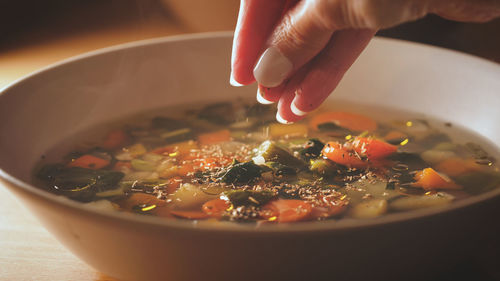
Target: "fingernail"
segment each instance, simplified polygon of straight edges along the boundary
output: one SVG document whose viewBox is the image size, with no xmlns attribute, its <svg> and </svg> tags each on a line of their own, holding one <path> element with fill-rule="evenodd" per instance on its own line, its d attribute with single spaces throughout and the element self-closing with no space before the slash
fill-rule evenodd
<svg viewBox="0 0 500 281">
<path fill-rule="evenodd" d="M 288 121 L 283 118 L 279 113 L 280 112 L 277 112 L 276 116 L 276 120 L 280 123 L 283 124 L 292 124 L 293 122 Z"/>
<path fill-rule="evenodd" d="M 254 76 L 257 82 L 262 85 L 266 87 L 275 87 L 281 84 L 293 68 L 292 62 L 287 58 L 275 47 L 270 47 L 263 53 L 256 65 L 253 71 Z"/>
<path fill-rule="evenodd" d="M 308 112 L 303 111 L 297 108 L 294 102 L 295 101 L 295 97 L 294 99 L 291 103 L 290 107 L 292 112 L 293 113 L 298 116 L 303 116 L 307 114 Z"/>
<path fill-rule="evenodd" d="M 264 98 L 260 89 L 258 87 L 257 91 L 257 95 L 256 97 L 258 102 L 262 104 L 266 104 L 264 105 L 275 103 Z"/>
<path fill-rule="evenodd" d="M 244 86 L 244 85 L 240 83 L 235 80 L 232 74 L 230 76 L 230 85 L 237 87 L 239 87 Z"/>
</svg>

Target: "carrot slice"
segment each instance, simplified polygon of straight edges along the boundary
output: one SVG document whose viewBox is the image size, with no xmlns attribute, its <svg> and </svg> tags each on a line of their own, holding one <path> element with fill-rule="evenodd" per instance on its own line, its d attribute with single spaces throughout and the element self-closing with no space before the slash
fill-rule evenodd
<svg viewBox="0 0 500 281">
<path fill-rule="evenodd" d="M 261 217 L 270 221 L 285 222 L 292 222 L 304 220 L 308 219 L 310 217 L 312 210 L 312 206 L 308 202 L 300 200 L 292 199 L 277 199 L 279 200 L 272 201 L 262 207 Z"/>
<path fill-rule="evenodd" d="M 322 154 L 329 159 L 334 162 L 342 165 L 354 167 L 363 167 L 367 165 L 367 161 L 364 161 L 360 158 L 353 152 L 351 152 L 344 148 L 340 143 L 336 142 L 329 142 L 323 147 Z"/>
<path fill-rule="evenodd" d="M 422 188 L 426 190 L 443 189 L 460 189 L 461 187 L 448 178 L 443 176 L 431 168 L 426 168 L 421 171 L 417 172 L 414 177 L 416 181 L 413 186 Z"/>
<path fill-rule="evenodd" d="M 387 143 L 383 141 L 371 138 L 367 138 L 357 137 L 352 143 L 353 149 L 358 153 L 362 155 L 366 155 L 368 159 L 372 160 L 379 159 L 383 158 L 392 154 L 397 151 L 397 146 Z"/>
<path fill-rule="evenodd" d="M 220 199 L 214 199 L 204 203 L 202 207 L 202 211 L 208 215 L 212 217 L 218 218 L 222 217 L 222 216 L 226 210 L 230 208 L 231 205 L 228 201 Z"/>
<path fill-rule="evenodd" d="M 185 211 L 173 210 L 169 212 L 171 213 L 171 214 L 178 217 L 188 219 L 205 219 L 209 217 L 209 215 L 203 212 L 199 211 Z"/>
<path fill-rule="evenodd" d="M 115 149 L 122 147 L 127 142 L 128 138 L 127 134 L 122 130 L 113 130 L 108 133 L 104 141 L 101 146 L 104 148 L 112 150 Z"/>
<path fill-rule="evenodd" d="M 186 176 L 190 173 L 195 171 L 196 170 L 194 165 L 191 163 L 185 163 L 177 168 L 177 174 L 180 176 Z"/>
<path fill-rule="evenodd" d="M 110 161 L 101 158 L 88 154 L 80 157 L 74 160 L 67 165 L 70 167 L 78 167 L 90 169 L 99 169 L 108 166 L 110 163 Z"/>
<path fill-rule="evenodd" d="M 198 135 L 198 140 L 201 145 L 207 145 L 214 144 L 226 141 L 229 141 L 231 138 L 231 134 L 229 130 L 225 129 L 219 131 L 208 133 Z"/>
<path fill-rule="evenodd" d="M 316 130 L 318 129 L 318 125 L 325 123 L 333 123 L 341 127 L 354 131 L 373 131 L 377 129 L 377 123 L 372 119 L 363 115 L 354 113 L 342 112 L 326 112 L 314 116 L 310 122 L 310 127 Z"/>
<path fill-rule="evenodd" d="M 180 177 L 176 176 L 177 177 L 173 177 L 169 179 L 168 178 L 167 185 L 167 190 L 168 194 L 172 194 L 173 193 L 179 188 L 181 183 L 182 183 L 182 179 Z"/>
</svg>

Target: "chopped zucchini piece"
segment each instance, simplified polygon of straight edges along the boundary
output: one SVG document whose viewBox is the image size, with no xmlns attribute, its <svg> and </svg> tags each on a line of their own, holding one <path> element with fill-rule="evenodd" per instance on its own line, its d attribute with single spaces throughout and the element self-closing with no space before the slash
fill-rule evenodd
<svg viewBox="0 0 500 281">
<path fill-rule="evenodd" d="M 263 170 L 260 166 L 256 165 L 253 161 L 248 161 L 250 162 L 238 163 L 236 162 L 231 165 L 222 171 L 218 176 L 219 181 L 230 184 L 234 184 L 237 183 L 242 184 L 253 182 L 256 178 L 260 177 Z"/>
<path fill-rule="evenodd" d="M 271 191 L 264 191 L 242 190 L 231 190 L 224 193 L 230 201 L 234 206 L 247 206 L 251 205 L 256 206 L 260 206 L 265 204 L 277 196 L 278 195 Z"/>
<path fill-rule="evenodd" d="M 329 160 L 325 159 L 315 159 L 317 160 L 312 160 L 311 164 L 310 169 L 313 173 L 323 176 L 332 176 L 338 173 L 338 166 L 333 162 Z"/>
<path fill-rule="evenodd" d="M 268 141 L 264 141 L 258 149 L 257 156 L 256 158 L 264 159 L 266 163 L 267 162 L 276 162 L 286 166 L 292 167 L 298 169 L 303 169 L 307 166 L 305 162 L 295 157 L 286 150 L 278 146 L 274 142 Z"/>
</svg>

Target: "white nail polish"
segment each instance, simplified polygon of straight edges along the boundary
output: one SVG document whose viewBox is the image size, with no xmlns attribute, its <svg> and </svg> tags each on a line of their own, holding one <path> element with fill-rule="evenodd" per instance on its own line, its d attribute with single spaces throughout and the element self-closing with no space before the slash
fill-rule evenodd
<svg viewBox="0 0 500 281">
<path fill-rule="evenodd" d="M 238 82 L 234 79 L 233 75 L 230 75 L 230 85 L 234 86 L 235 87 L 239 87 L 244 86 L 244 85 Z"/>
<path fill-rule="evenodd" d="M 293 69 L 293 65 L 291 61 L 287 58 L 275 47 L 268 47 L 262 55 L 256 65 L 253 71 L 254 76 L 257 82 L 262 85 L 266 87 L 275 87 L 279 85 L 286 79 L 288 75 Z"/>
<path fill-rule="evenodd" d="M 292 101 L 290 108 L 291 108 L 292 113 L 293 113 L 298 116 L 303 116 L 307 114 L 309 112 L 305 112 L 297 108 L 294 102 Z"/>
<path fill-rule="evenodd" d="M 261 92 L 260 89 L 257 89 L 257 94 L 256 98 L 258 102 L 265 105 L 275 103 L 273 102 L 268 100 L 263 97 Z"/>
<path fill-rule="evenodd" d="M 288 121 L 283 118 L 279 113 L 280 112 L 277 112 L 276 116 L 276 120 L 280 123 L 283 124 L 292 124 L 293 122 Z"/>
</svg>

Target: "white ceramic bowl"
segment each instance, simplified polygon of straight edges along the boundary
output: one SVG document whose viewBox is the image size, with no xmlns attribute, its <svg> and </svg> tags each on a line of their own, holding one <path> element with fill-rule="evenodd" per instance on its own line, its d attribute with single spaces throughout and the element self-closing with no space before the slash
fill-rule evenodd
<svg viewBox="0 0 500 281">
<path fill-rule="evenodd" d="M 0 93 L 0 177 L 2 182 L 27 205 L 53 235 L 85 262 L 106 274 L 126 280 L 354 280 L 361 278 L 382 279 L 420 277 L 437 268 L 445 269 L 463 258 L 479 257 L 491 268 L 498 268 L 500 189 L 458 202 L 446 208 L 390 215 L 373 220 L 275 225 L 259 228 L 246 225 L 213 225 L 97 211 L 30 186 L 32 168 L 45 151 L 69 136 L 88 127 L 132 113 L 180 103 L 228 99 L 237 96 L 255 97 L 255 87 L 232 88 L 228 83 L 231 33 L 213 33 L 165 38 L 122 45 L 79 56 L 42 70 L 16 82 Z M 464 126 L 487 138 L 493 143 L 500 144 L 500 109 L 500 67 L 496 64 L 456 52 L 395 40 L 375 39 L 349 72 L 331 99 L 386 106 L 422 113 Z"/>
</svg>

